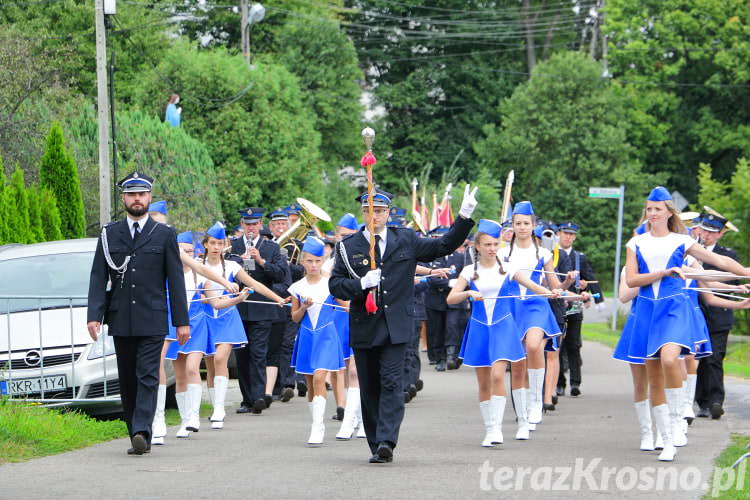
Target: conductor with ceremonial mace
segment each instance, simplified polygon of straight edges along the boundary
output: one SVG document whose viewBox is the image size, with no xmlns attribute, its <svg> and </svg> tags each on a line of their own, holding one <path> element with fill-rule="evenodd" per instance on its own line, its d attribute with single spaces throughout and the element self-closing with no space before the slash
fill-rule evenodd
<svg viewBox="0 0 750 500">
<path fill-rule="evenodd" d="M 335 264 L 329 282 L 330 292 L 337 298 L 350 301 L 350 344 L 354 350 L 356 364 L 360 382 L 360 394 L 364 426 L 371 453 L 370 463 L 386 463 L 392 461 L 404 412 L 404 365 L 406 345 L 412 335 L 413 323 L 413 279 L 417 261 L 430 262 L 442 256 L 450 254 L 464 242 L 474 224 L 470 217 L 477 204 L 475 196 L 477 188 L 466 186 L 459 216 L 446 234 L 438 239 L 422 239 L 410 228 L 386 227 L 392 195 L 374 187 L 372 169 L 376 162 L 371 148 L 375 133 L 367 127 L 361 132 L 368 150 L 359 163 L 367 169 L 368 191 L 356 198 L 367 226 L 336 244 Z"/>
</svg>

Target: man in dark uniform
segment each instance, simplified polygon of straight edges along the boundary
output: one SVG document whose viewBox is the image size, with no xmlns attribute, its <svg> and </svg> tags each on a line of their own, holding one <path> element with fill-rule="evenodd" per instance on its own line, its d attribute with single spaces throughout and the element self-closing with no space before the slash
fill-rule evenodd
<svg viewBox="0 0 750 500">
<path fill-rule="evenodd" d="M 182 345 L 188 340 L 190 331 L 183 272 L 174 228 L 156 222 L 146 214 L 150 203 L 153 179 L 138 172 L 133 172 L 119 183 L 122 192 L 121 199 L 127 214 L 126 218 L 103 228 L 96 250 L 92 266 L 88 296 L 87 328 L 91 337 L 97 340 L 102 322 L 108 325 L 108 334 L 113 337 L 117 359 L 118 375 L 124 417 L 131 440 L 132 447 L 127 454 L 141 455 L 149 451 L 158 390 L 160 356 L 165 336 L 168 332 L 167 297 L 166 289 L 168 284 L 173 326 L 177 328 L 177 340 Z"/>
<path fill-rule="evenodd" d="M 366 227 L 341 241 L 336 248 L 335 264 L 329 282 L 329 289 L 335 297 L 350 301 L 350 344 L 354 350 L 360 385 L 363 420 L 371 454 L 370 463 L 391 462 L 404 412 L 404 365 L 406 344 L 411 338 L 413 330 L 413 318 L 414 278 L 417 261 L 432 261 L 455 250 L 466 238 L 474 223 L 470 218 L 476 204 L 476 188 L 471 193 L 467 184 L 459 216 L 449 232 L 439 239 L 420 239 L 413 231 L 406 228 L 387 228 L 388 209 L 392 196 L 388 193 L 378 190 L 372 198 L 374 235 Z M 371 288 L 376 298 L 377 310 L 369 314 L 364 306 Z M 361 203 L 363 216 L 369 222 L 368 197 L 366 193 L 356 199 Z M 369 240 L 375 238 L 375 256 L 376 269 L 371 270 Z"/>
<path fill-rule="evenodd" d="M 557 395 L 564 395 L 566 384 L 565 371 L 570 370 L 570 395 L 576 397 L 580 395 L 581 373 L 582 362 L 580 352 L 582 345 L 581 329 L 583 318 L 583 307 L 590 307 L 591 303 L 589 298 L 586 302 L 568 301 L 565 316 L 565 333 L 560 350 L 560 371 L 557 384 Z M 585 291 L 594 296 L 594 300 L 598 307 L 603 307 L 604 300 L 598 283 L 587 283 L 591 281 L 596 281 L 596 276 L 585 254 L 572 248 L 580 227 L 574 222 L 568 221 L 559 224 L 557 233 L 560 252 L 568 257 L 567 269 L 563 269 L 559 272 L 578 271 L 578 277 L 569 290 L 575 293 Z"/>
<path fill-rule="evenodd" d="M 464 333 L 471 314 L 470 304 L 468 300 L 455 304 L 447 305 L 445 342 L 446 350 L 446 370 L 459 369 L 463 361 L 458 358 Z M 444 283 L 451 287 L 465 266 L 474 264 L 468 249 L 471 242 L 471 236 L 456 251 L 447 258 L 448 277 Z M 433 277 L 430 281 L 437 280 L 441 278 Z"/>
<path fill-rule="evenodd" d="M 246 346 L 235 350 L 237 360 L 239 380 L 242 397 L 242 402 L 236 413 L 249 413 L 260 414 L 268 405 L 265 397 L 266 381 L 266 362 L 271 323 L 277 316 L 278 310 L 270 305 L 251 303 L 239 303 L 238 307 L 248 341 Z M 276 283 L 283 282 L 286 277 L 287 265 L 281 254 L 277 244 L 261 236 L 262 220 L 264 208 L 252 207 L 241 211 L 241 223 L 244 233 L 243 237 L 232 241 L 232 258 L 242 265 L 251 277 L 270 288 Z M 254 296 L 252 300 L 272 303 L 270 299 L 260 296 Z"/>
<path fill-rule="evenodd" d="M 699 407 L 696 417 L 706 417 L 710 416 L 714 419 L 718 419 L 724 414 L 723 405 L 725 395 L 723 377 L 723 362 L 726 352 L 729 333 L 734 323 L 734 315 L 733 310 L 707 305 L 701 300 L 701 308 L 704 314 L 709 332 L 712 349 L 712 355 L 699 360 L 697 375 L 695 400 Z M 730 248 L 717 244 L 727 229 L 727 219 L 717 215 L 704 213 L 700 217 L 700 223 L 697 230 L 702 244 L 710 251 L 726 256 L 738 261 L 737 253 Z M 704 268 L 708 270 L 717 268 L 705 263 Z"/>
<path fill-rule="evenodd" d="M 428 287 L 424 294 L 424 301 L 426 316 L 426 335 L 428 351 L 428 358 L 431 364 L 435 364 L 435 370 L 441 372 L 446 370 L 447 354 L 445 341 L 447 324 L 446 319 L 448 307 L 446 301 L 447 296 L 450 291 L 448 280 L 443 277 L 437 277 L 428 280 Z M 430 269 L 445 269 L 449 267 L 448 256 L 441 256 L 427 265 Z M 439 226 L 428 232 L 430 238 L 438 238 L 447 233 L 450 228 Z"/>
</svg>

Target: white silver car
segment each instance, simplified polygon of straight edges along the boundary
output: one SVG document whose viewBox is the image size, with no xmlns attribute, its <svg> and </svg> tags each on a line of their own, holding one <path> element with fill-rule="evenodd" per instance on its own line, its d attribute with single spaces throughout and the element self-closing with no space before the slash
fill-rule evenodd
<svg viewBox="0 0 750 500">
<path fill-rule="evenodd" d="M 97 240 L 91 238 L 24 245 L 8 245 L 0 247 L 0 392 L 3 396 L 41 401 L 45 404 L 76 407 L 94 415 L 117 413 L 121 411 L 116 361 L 112 339 L 106 333 L 106 326 L 98 341 L 92 342 L 86 327 L 88 282 Z M 169 385 L 174 384 L 171 363 L 167 363 Z"/>
</svg>

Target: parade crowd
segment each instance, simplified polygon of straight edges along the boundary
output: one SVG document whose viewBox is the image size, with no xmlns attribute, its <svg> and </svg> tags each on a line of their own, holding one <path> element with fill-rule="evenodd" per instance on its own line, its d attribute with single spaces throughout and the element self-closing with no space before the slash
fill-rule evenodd
<svg viewBox="0 0 750 500">
<path fill-rule="evenodd" d="M 429 362 L 439 373 L 471 366 L 476 373 L 478 405 L 485 432 L 476 442 L 491 448 L 504 442 L 502 423 L 508 402 L 516 418 L 515 439 L 528 441 L 564 395 L 582 396 L 581 327 L 585 308 L 605 306 L 602 291 L 586 255 L 573 247 L 579 230 L 597 231 L 567 220 L 555 224 L 538 217 L 530 201 L 516 202 L 505 221 L 481 219 L 472 234 L 476 189 L 466 188 L 459 215 L 450 227 L 440 226 L 426 233 L 407 224 L 406 211 L 392 205 L 392 195 L 379 189 L 353 199 L 362 214 L 347 213 L 339 218 L 332 233 L 323 234 L 307 219 L 320 208 L 305 200 L 268 212 L 259 206 L 239 209 L 239 225 L 231 228 L 218 221 L 209 229 L 191 228 L 179 233 L 169 226 L 167 202 L 150 200 L 154 179 L 135 171 L 119 183 L 127 218 L 103 227 L 90 277 L 88 331 L 96 339 L 104 322 L 115 342 L 124 413 L 132 444 L 128 454 L 141 455 L 167 442 L 165 359 L 173 362 L 181 423 L 174 437 L 185 438 L 201 429 L 200 406 L 204 397 L 200 369 L 203 361 L 212 413 L 208 425 L 217 430 L 231 423 L 225 410 L 230 354 L 234 352 L 242 400 L 236 414 L 258 414 L 295 397 L 307 397 L 310 414 L 309 446 L 324 444 L 327 414 L 338 420 L 337 440 L 367 439 L 371 463 L 392 462 L 405 407 L 424 387 L 420 351 L 424 342 Z M 747 290 L 732 279 L 750 274 L 731 251 L 717 244 L 728 222 L 716 213 L 705 213 L 685 223 L 666 189 L 657 186 L 645 201 L 642 221 L 627 245 L 627 258 L 618 298 L 631 302 L 630 313 L 613 357 L 631 366 L 641 451 L 661 450 L 658 460 L 673 461 L 677 447 L 686 446 L 688 425 L 697 415 L 719 418 L 723 412 L 722 362 L 734 309 L 750 307 L 750 301 L 723 297 L 727 292 Z M 332 388 L 336 409 L 327 409 L 327 390 Z"/>
</svg>

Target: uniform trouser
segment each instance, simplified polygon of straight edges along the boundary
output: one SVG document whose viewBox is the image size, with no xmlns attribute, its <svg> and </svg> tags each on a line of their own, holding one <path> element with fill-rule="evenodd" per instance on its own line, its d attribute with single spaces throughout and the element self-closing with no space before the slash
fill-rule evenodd
<svg viewBox="0 0 750 500">
<path fill-rule="evenodd" d="M 397 443 L 400 427 L 404 414 L 404 367 L 406 343 L 396 344 L 389 344 L 367 348 L 354 348 L 356 365 L 359 379 L 362 415 L 369 446 L 373 455 L 377 449 L 378 443 L 385 441 L 389 442 L 395 447 Z"/>
<path fill-rule="evenodd" d="M 268 321 L 242 321 L 248 341 L 247 345 L 241 348 L 235 349 L 240 388 L 242 395 L 242 405 L 251 406 L 254 401 L 263 398 L 265 394 L 266 376 L 265 371 L 269 337 L 272 323 Z"/>
<path fill-rule="evenodd" d="M 284 336 L 284 332 L 286 325 L 286 320 L 271 322 L 271 327 L 268 344 L 266 359 L 266 366 L 280 367 L 280 354 Z"/>
<path fill-rule="evenodd" d="M 164 334 L 155 336 L 112 336 L 114 343 L 117 360 L 118 375 L 124 419 L 130 436 L 140 432 L 145 433 L 149 442 L 152 432 L 151 427 L 156 409 L 159 380 L 159 367 L 161 359 L 161 352 L 164 341 Z"/>
<path fill-rule="evenodd" d="M 726 353 L 729 330 L 717 332 L 709 332 L 712 346 L 712 355 L 705 358 L 700 359 L 697 374 L 695 401 L 702 408 L 708 408 L 715 403 L 723 405 L 725 394 L 723 376 L 723 361 Z"/>
<path fill-rule="evenodd" d="M 416 383 L 420 376 L 421 366 L 421 362 L 419 354 L 419 346 L 421 338 L 421 329 L 423 320 L 414 320 L 414 329 L 412 337 L 406 346 L 404 369 L 404 388 Z"/>
<path fill-rule="evenodd" d="M 566 381 L 565 372 L 569 369 L 570 375 L 570 386 L 579 386 L 581 383 L 581 369 L 582 361 L 580 352 L 582 345 L 581 329 L 583 316 L 578 314 L 565 316 L 565 335 L 560 348 L 560 355 L 564 362 L 561 361 L 561 366 L 557 384 L 560 387 L 566 387 Z"/>
<path fill-rule="evenodd" d="M 446 313 L 446 329 L 445 346 L 447 347 L 451 346 L 456 347 L 456 356 L 460 348 L 467 323 L 470 317 L 471 311 L 467 309 L 448 309 Z"/>
<path fill-rule="evenodd" d="M 445 341 L 446 335 L 446 311 L 435 310 L 427 307 L 425 308 L 427 320 L 426 332 L 428 352 L 428 356 L 431 361 L 438 361 L 446 359 Z"/>
<path fill-rule="evenodd" d="M 283 387 L 295 388 L 296 373 L 291 366 L 291 362 L 293 350 L 299 325 L 290 320 L 285 323 L 285 329 L 280 351 L 279 384 Z"/>
</svg>

